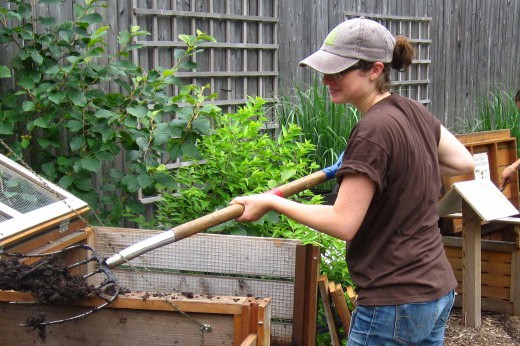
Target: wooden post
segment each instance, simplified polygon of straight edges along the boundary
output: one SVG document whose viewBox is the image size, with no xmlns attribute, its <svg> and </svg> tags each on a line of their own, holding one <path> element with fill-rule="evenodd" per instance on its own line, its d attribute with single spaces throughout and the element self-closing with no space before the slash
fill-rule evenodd
<svg viewBox="0 0 520 346">
<path fill-rule="evenodd" d="M 319 279 L 318 284 L 319 289 L 324 310 L 327 323 L 329 329 L 329 333 L 331 337 L 331 346 L 340 346 L 340 343 L 337 330 L 335 323 L 335 320 L 331 305 L 331 300 L 328 280 L 326 275 L 322 275 Z"/>
<path fill-rule="evenodd" d="M 341 286 L 341 284 L 337 284 L 333 282 L 329 282 L 329 288 L 331 296 L 345 333 L 347 336 L 350 328 L 351 319 L 351 315 L 344 292 Z"/>
<path fill-rule="evenodd" d="M 318 281 L 320 260 L 320 251 L 319 247 L 308 244 L 309 245 L 299 245 L 296 249 L 296 257 L 294 293 L 293 324 L 292 345 L 314 346 L 316 342 L 316 328 Z"/>
<path fill-rule="evenodd" d="M 462 283 L 463 300 L 462 304 L 465 326 L 477 328 L 481 326 L 481 219 L 469 204 L 463 200 L 462 205 L 463 224 L 462 233 L 463 240 L 462 245 L 463 276 Z"/>
</svg>

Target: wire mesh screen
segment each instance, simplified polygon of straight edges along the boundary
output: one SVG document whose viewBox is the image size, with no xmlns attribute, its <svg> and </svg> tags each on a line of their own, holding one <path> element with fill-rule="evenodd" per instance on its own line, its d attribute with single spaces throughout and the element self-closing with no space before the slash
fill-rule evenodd
<svg viewBox="0 0 520 346">
<path fill-rule="evenodd" d="M 294 296 L 294 286 L 296 266 L 296 247 L 301 243 L 297 240 L 199 234 L 148 252 L 113 270 L 121 286 L 133 291 L 143 291 L 162 294 L 179 293 L 189 296 L 200 296 L 212 298 L 214 296 L 267 297 L 271 298 L 272 317 L 271 334 L 273 344 L 290 344 L 292 333 L 292 327 Z M 113 253 L 161 232 L 125 229 L 118 232 L 109 228 L 96 228 L 95 247 L 102 256 L 109 256 Z"/>
<path fill-rule="evenodd" d="M 13 171 L 10 167 L 0 164 L 0 203 L 1 203 L 15 210 L 20 213 L 26 213 L 46 206 L 61 200 L 55 193 L 49 191 L 43 187 L 37 184 L 32 182 L 25 177 Z"/>
</svg>

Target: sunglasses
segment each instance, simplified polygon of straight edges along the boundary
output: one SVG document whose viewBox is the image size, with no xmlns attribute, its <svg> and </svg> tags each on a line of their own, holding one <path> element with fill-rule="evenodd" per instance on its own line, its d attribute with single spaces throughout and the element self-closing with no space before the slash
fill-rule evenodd
<svg viewBox="0 0 520 346">
<path fill-rule="evenodd" d="M 358 65 L 354 65 L 344 70 L 334 74 L 323 74 L 323 78 L 326 79 L 336 81 L 338 81 L 342 79 L 344 75 L 345 75 L 349 72 L 354 70 L 361 69 L 362 67 Z"/>
</svg>

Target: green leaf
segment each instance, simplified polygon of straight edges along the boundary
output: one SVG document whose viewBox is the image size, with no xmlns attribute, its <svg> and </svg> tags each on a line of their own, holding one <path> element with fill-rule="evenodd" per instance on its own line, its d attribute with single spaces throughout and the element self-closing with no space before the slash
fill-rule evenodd
<svg viewBox="0 0 520 346">
<path fill-rule="evenodd" d="M 41 128 L 49 128 L 49 120 L 43 117 L 40 117 L 36 119 L 35 118 L 34 125 Z"/>
<path fill-rule="evenodd" d="M 115 169 L 110 169 L 109 172 L 110 177 L 111 177 L 117 180 L 121 180 L 124 176 L 119 170 Z"/>
<path fill-rule="evenodd" d="M 60 186 L 65 189 L 67 189 L 71 186 L 74 181 L 74 180 L 71 176 L 67 175 L 65 176 L 63 176 L 58 182 L 59 186 Z"/>
<path fill-rule="evenodd" d="M 155 145 L 159 145 L 163 144 L 167 142 L 171 139 L 172 135 L 172 132 L 169 127 L 167 123 L 162 123 L 158 124 L 154 132 L 153 133 L 154 143 Z"/>
<path fill-rule="evenodd" d="M 121 181 L 122 184 L 126 187 L 129 192 L 134 192 L 138 191 L 139 187 L 139 184 L 136 177 L 132 175 L 126 175 Z"/>
<path fill-rule="evenodd" d="M 56 92 L 58 93 L 54 93 L 49 96 L 49 100 L 56 104 L 59 104 L 65 99 L 66 95 L 64 92 Z"/>
<path fill-rule="evenodd" d="M 80 179 L 79 180 L 77 176 L 74 180 L 74 185 L 79 189 L 83 191 L 88 192 L 93 190 L 93 187 L 91 178 L 86 178 Z M 81 198 L 84 199 L 84 198 L 85 197 Z"/>
<path fill-rule="evenodd" d="M 81 149 L 85 144 L 85 138 L 80 136 L 79 136 L 72 138 L 72 140 L 70 142 L 70 148 L 73 152 L 74 151 Z"/>
<path fill-rule="evenodd" d="M 39 17 L 38 20 L 43 26 L 51 26 L 56 25 L 57 22 L 55 18 L 49 17 Z"/>
<path fill-rule="evenodd" d="M 145 150 L 147 148 L 148 144 L 148 139 L 144 137 L 140 137 L 136 139 L 136 143 L 139 147 L 141 150 Z"/>
<path fill-rule="evenodd" d="M 24 138 L 23 140 L 22 138 L 21 144 L 22 148 L 27 149 L 30 145 L 30 143 L 31 145 L 30 140 Z"/>
<path fill-rule="evenodd" d="M 35 86 L 34 80 L 31 78 L 27 76 L 20 78 L 17 83 L 20 87 L 27 89 L 33 89 Z"/>
<path fill-rule="evenodd" d="M 67 90 L 66 93 L 71 102 L 75 105 L 79 107 L 84 107 L 88 104 L 87 103 L 85 96 L 82 92 L 76 89 L 71 89 L 73 90 Z"/>
<path fill-rule="evenodd" d="M 96 158 L 85 158 L 81 160 L 81 166 L 85 169 L 92 172 L 98 172 L 101 166 L 101 161 Z"/>
<path fill-rule="evenodd" d="M 57 164 L 63 167 L 68 167 L 69 163 L 69 159 L 68 158 L 63 156 L 59 156 L 57 159 Z"/>
<path fill-rule="evenodd" d="M 44 149 L 48 148 L 51 143 L 50 142 L 47 138 L 38 138 L 37 141 L 40 146 Z"/>
<path fill-rule="evenodd" d="M 52 179 L 54 179 L 56 175 L 56 172 L 54 164 L 50 162 L 42 164 L 42 170 L 46 176 Z"/>
<path fill-rule="evenodd" d="M 68 120 L 66 127 L 70 130 L 74 132 L 81 130 L 83 127 L 83 123 L 77 120 L 70 120 L 69 122 Z"/>
<path fill-rule="evenodd" d="M 144 189 L 152 185 L 153 181 L 152 177 L 151 177 L 148 175 L 146 175 L 142 174 L 137 177 L 137 181 L 138 181 L 140 187 Z"/>
<path fill-rule="evenodd" d="M 22 107 L 23 111 L 28 112 L 35 110 L 35 103 L 32 101 L 24 101 L 22 105 Z"/>
<path fill-rule="evenodd" d="M 285 170 L 281 172 L 281 178 L 282 182 L 285 182 L 289 180 L 296 175 L 296 171 L 294 170 Z"/>
<path fill-rule="evenodd" d="M 158 173 L 153 175 L 153 179 L 159 184 L 163 186 L 168 188 L 173 189 L 177 188 L 178 185 L 176 181 L 171 175 L 167 174 Z"/>
<path fill-rule="evenodd" d="M 103 18 L 100 14 L 96 13 L 92 13 L 82 17 L 81 20 L 90 24 L 102 23 L 103 22 Z"/>
<path fill-rule="evenodd" d="M 9 135 L 14 133 L 14 124 L 10 123 L 8 123 L 0 122 L 0 134 L 3 135 Z"/>
<path fill-rule="evenodd" d="M 198 151 L 196 146 L 194 144 L 190 143 L 184 143 L 181 145 L 181 149 L 183 154 L 193 158 L 197 156 Z"/>
<path fill-rule="evenodd" d="M 95 117 L 100 118 L 112 118 L 116 116 L 116 114 L 111 111 L 104 109 L 98 109 L 94 114 Z"/>
<path fill-rule="evenodd" d="M 11 73 L 10 68 L 4 65 L 0 65 L 0 78 L 7 78 L 11 77 Z"/>
<path fill-rule="evenodd" d="M 148 110 L 148 108 L 143 106 L 138 106 L 136 107 L 130 107 L 126 108 L 126 111 L 130 114 L 138 118 L 142 118 L 146 117 Z"/>
<path fill-rule="evenodd" d="M 185 55 L 186 54 L 186 50 L 184 49 L 176 49 L 174 52 L 174 57 L 178 60 L 182 59 Z"/>
</svg>

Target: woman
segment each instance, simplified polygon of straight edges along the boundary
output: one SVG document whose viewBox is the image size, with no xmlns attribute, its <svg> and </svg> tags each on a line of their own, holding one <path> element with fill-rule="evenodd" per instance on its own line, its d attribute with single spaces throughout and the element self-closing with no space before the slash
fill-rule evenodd
<svg viewBox="0 0 520 346">
<path fill-rule="evenodd" d="M 502 177 L 502 181 L 501 190 L 504 190 L 508 184 L 512 181 L 514 177 L 516 172 L 520 169 L 520 159 L 517 160 L 503 170 Z M 520 89 L 519 89 L 516 94 L 514 100 L 517 107 L 520 111 Z"/>
<path fill-rule="evenodd" d="M 333 103 L 350 103 L 358 109 L 362 117 L 351 133 L 341 166 L 336 175 L 340 188 L 334 205 L 304 205 L 269 194 L 235 198 L 232 202 L 244 205 L 245 211 L 238 221 L 255 221 L 272 209 L 316 230 L 349 242 L 347 261 L 352 279 L 356 286 L 358 298 L 351 325 L 348 345 L 442 345 L 446 320 L 453 304 L 454 292 L 457 282 L 446 258 L 438 225 L 437 203 L 441 188 L 440 175 L 457 175 L 472 171 L 474 167 L 473 158 L 460 142 L 421 104 L 389 92 L 389 69 L 405 70 L 411 63 L 414 52 L 409 41 L 403 37 L 394 38 L 388 30 L 376 22 L 363 18 L 357 18 L 341 23 L 329 33 L 321 49 L 301 62 L 323 74 L 323 83 L 327 86 Z"/>
</svg>

